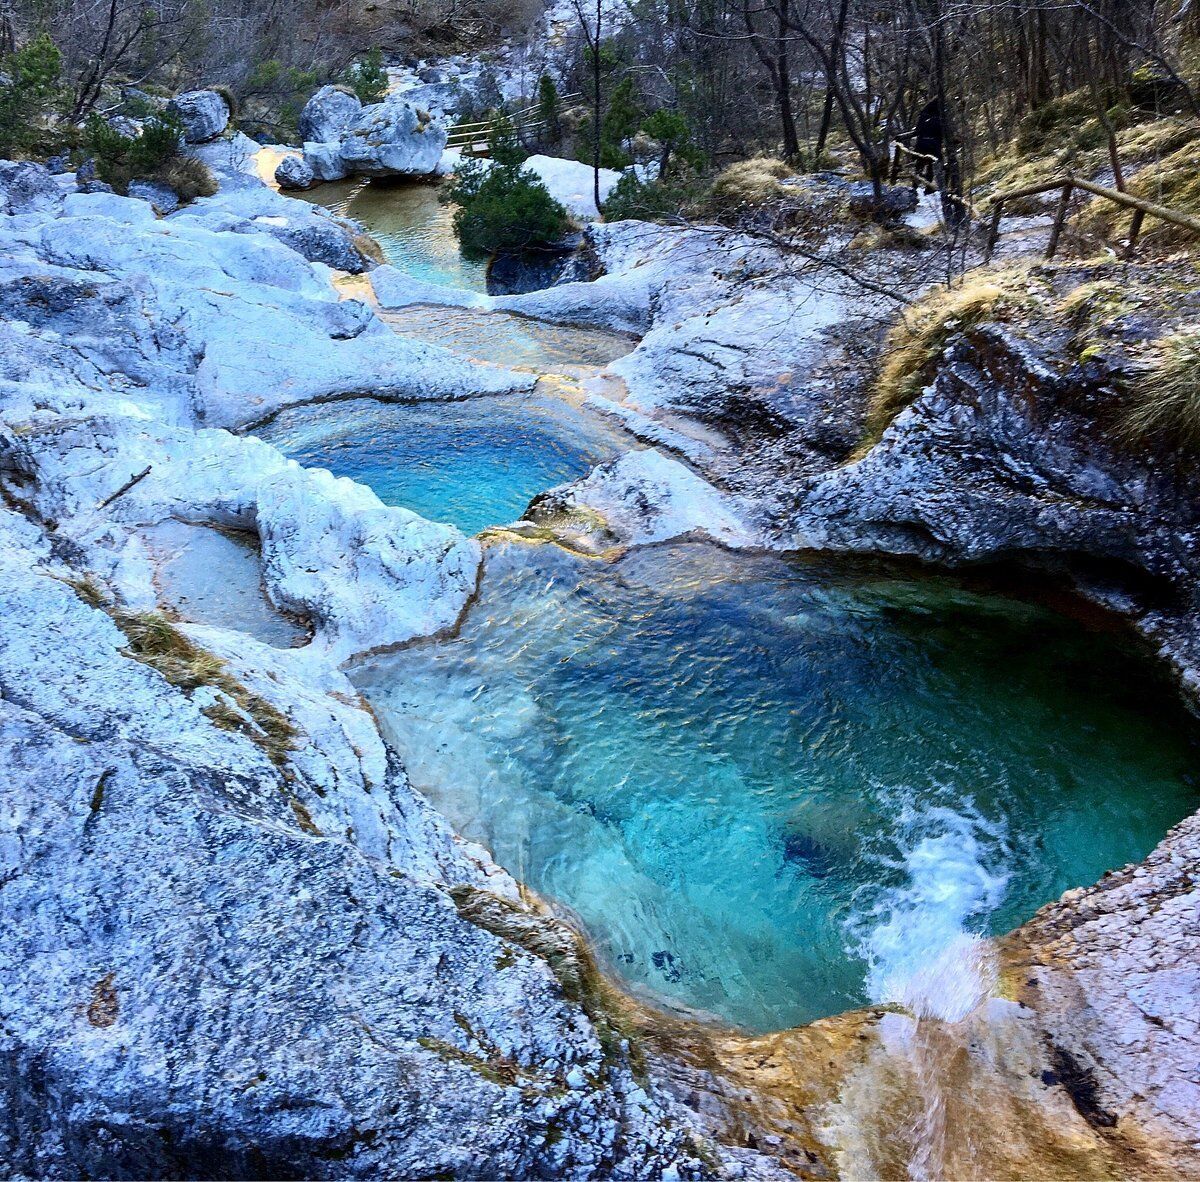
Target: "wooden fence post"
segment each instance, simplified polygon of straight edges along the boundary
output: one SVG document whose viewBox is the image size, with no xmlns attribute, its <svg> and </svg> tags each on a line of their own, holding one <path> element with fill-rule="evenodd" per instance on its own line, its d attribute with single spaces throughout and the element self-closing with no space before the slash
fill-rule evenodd
<svg viewBox="0 0 1200 1182">
<path fill-rule="evenodd" d="M 1068 181 L 1063 186 L 1046 254 L 1046 260 L 1052 259 L 1057 249 L 1059 239 L 1065 223 L 1074 186 L 1072 182 Z"/>
<path fill-rule="evenodd" d="M 986 264 L 991 261 L 994 249 L 999 236 L 999 228 L 1002 217 L 1004 202 L 1004 197 L 995 198 L 986 241 L 984 260 Z"/>
</svg>

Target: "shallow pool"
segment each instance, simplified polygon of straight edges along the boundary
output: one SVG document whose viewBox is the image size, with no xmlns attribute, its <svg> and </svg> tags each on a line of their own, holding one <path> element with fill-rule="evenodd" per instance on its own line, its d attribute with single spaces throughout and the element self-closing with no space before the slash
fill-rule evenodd
<svg viewBox="0 0 1200 1182">
<path fill-rule="evenodd" d="M 1198 802 L 1191 728 L 1172 698 L 1116 640 L 1040 608 L 966 589 L 953 581 L 729 554 L 701 544 L 651 548 L 608 566 L 547 547 L 491 546 L 480 593 L 458 636 L 374 660 L 357 675 L 413 780 L 465 835 L 485 843 L 508 870 L 578 913 L 607 963 L 633 985 L 754 1028 L 781 1028 L 902 992 L 901 983 L 967 932 L 1002 932 L 1063 891 L 1143 855 Z"/>
<path fill-rule="evenodd" d="M 364 399 L 290 409 L 256 433 L 307 467 L 322 467 L 370 486 L 385 503 L 406 507 L 431 520 L 452 523 L 469 534 L 518 520 L 537 493 L 586 474 L 594 464 L 627 450 L 631 441 L 596 417 L 550 394 L 473 398 L 459 402 L 385 403 Z"/>
<path fill-rule="evenodd" d="M 388 262 L 423 281 L 485 293 L 487 261 L 467 259 L 461 254 L 452 226 L 453 207 L 438 202 L 439 186 L 423 183 L 399 181 L 369 181 L 353 179 L 315 186 L 312 190 L 292 194 L 359 221 L 379 243 Z"/>
</svg>

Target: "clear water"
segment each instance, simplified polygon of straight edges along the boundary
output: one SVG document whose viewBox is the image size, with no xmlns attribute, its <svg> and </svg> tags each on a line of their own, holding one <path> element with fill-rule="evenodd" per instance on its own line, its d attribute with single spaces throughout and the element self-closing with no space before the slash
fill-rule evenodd
<svg viewBox="0 0 1200 1182">
<path fill-rule="evenodd" d="M 965 589 L 952 581 L 731 555 L 699 544 L 643 549 L 612 566 L 580 559 L 552 547 L 490 546 L 480 596 L 457 636 L 374 660 L 357 675 L 414 781 L 465 835 L 487 844 L 506 868 L 579 915 L 608 964 L 634 986 L 756 1029 L 782 1028 L 870 1000 L 903 995 L 903 983 L 969 932 L 1003 932 L 1061 893 L 1145 853 L 1198 802 L 1192 733 L 1175 704 L 1116 640 L 1040 608 Z"/>
<path fill-rule="evenodd" d="M 337 213 L 358 220 L 379 243 L 388 262 L 423 281 L 486 293 L 486 260 L 469 260 L 461 254 L 452 226 L 453 207 L 438 202 L 438 186 L 416 182 L 347 180 L 320 185 L 311 190 L 293 195 L 327 207 Z"/>
<path fill-rule="evenodd" d="M 399 404 L 360 400 L 289 409 L 257 434 L 307 467 L 320 467 L 370 486 L 385 503 L 406 507 L 429 519 L 454 524 L 468 534 L 518 520 L 537 493 L 586 474 L 593 465 L 628 449 L 630 441 L 595 417 L 552 395 L 538 393 L 478 398 L 457 402 Z"/>
<path fill-rule="evenodd" d="M 379 313 L 382 319 L 399 334 L 433 342 L 477 360 L 538 373 L 576 378 L 591 376 L 609 363 L 631 351 L 635 344 L 631 339 L 605 331 L 562 326 L 507 313 L 425 305 Z"/>
</svg>

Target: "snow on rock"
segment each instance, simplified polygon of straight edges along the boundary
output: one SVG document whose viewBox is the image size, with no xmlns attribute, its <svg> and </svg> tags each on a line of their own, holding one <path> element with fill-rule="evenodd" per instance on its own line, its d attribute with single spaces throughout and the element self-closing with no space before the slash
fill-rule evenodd
<svg viewBox="0 0 1200 1182">
<path fill-rule="evenodd" d="M 592 220 L 600 215 L 595 202 L 593 167 L 579 161 L 536 154 L 527 158 L 522 167 L 523 171 L 532 173 L 543 183 L 553 198 L 559 202 L 574 216 Z M 602 168 L 600 172 L 600 198 L 602 203 L 620 179 L 621 172 Z"/>
</svg>

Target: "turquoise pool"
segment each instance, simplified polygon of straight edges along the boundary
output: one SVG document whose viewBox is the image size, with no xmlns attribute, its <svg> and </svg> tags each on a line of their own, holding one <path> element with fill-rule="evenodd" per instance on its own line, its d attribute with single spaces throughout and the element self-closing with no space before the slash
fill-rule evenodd
<svg viewBox="0 0 1200 1182">
<path fill-rule="evenodd" d="M 457 636 L 374 660 L 356 675 L 415 783 L 465 836 L 484 842 L 507 869 L 579 916 L 607 964 L 633 987 L 755 1029 L 784 1028 L 867 1001 L 902 998 L 906 982 L 970 934 L 1004 931 L 1056 896 L 1144 853 L 1198 803 L 1192 730 L 1175 701 L 1118 640 L 1043 609 L 937 579 L 840 564 L 736 556 L 702 544 L 651 548 L 608 566 L 547 547 L 491 545 L 481 592 Z"/>
</svg>

